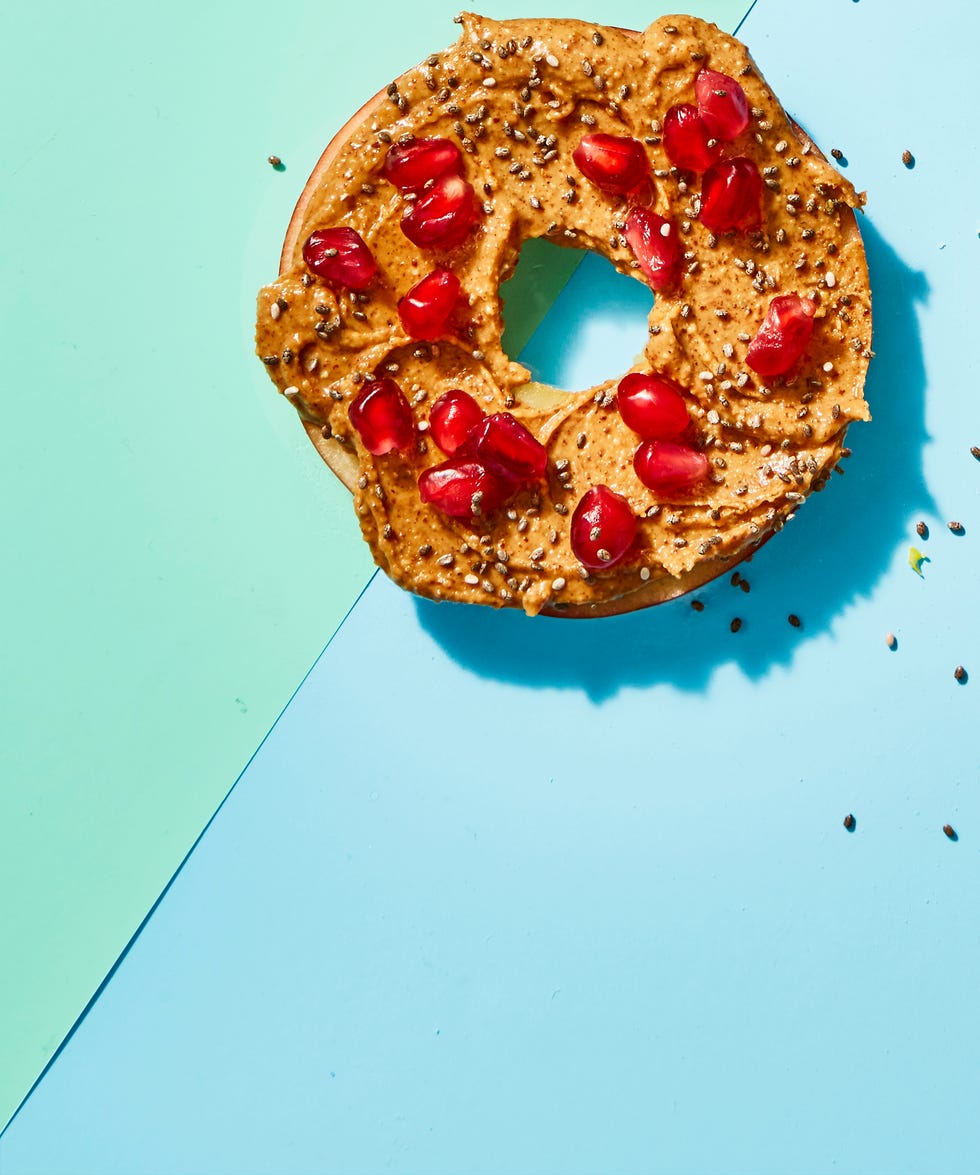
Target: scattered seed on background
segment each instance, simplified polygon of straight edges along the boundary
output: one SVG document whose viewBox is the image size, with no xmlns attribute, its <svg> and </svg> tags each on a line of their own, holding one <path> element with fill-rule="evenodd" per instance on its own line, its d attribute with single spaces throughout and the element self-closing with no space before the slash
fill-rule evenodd
<svg viewBox="0 0 980 1175">
<path fill-rule="evenodd" d="M 790 625 L 797 628 L 801 627 L 801 620 L 799 616 L 791 613 L 787 618 Z"/>
<path fill-rule="evenodd" d="M 843 820 L 843 825 L 846 830 L 850 832 L 854 830 L 856 825 L 856 821 L 854 816 L 852 813 L 848 813 Z"/>
<path fill-rule="evenodd" d="M 907 149 L 902 152 L 902 162 L 906 167 L 910 167 L 914 165 L 914 158 L 910 150 Z"/>
<path fill-rule="evenodd" d="M 927 524 L 923 521 L 919 521 L 916 525 L 916 532 L 919 537 L 924 538 L 928 537 L 929 532 Z"/>
<path fill-rule="evenodd" d="M 942 830 L 948 839 L 955 841 L 958 837 L 956 832 L 952 825 L 948 823 L 943 826 Z"/>
<path fill-rule="evenodd" d="M 956 520 L 952 520 L 947 523 L 948 530 L 955 534 L 961 534 L 966 530 L 961 522 Z"/>
<path fill-rule="evenodd" d="M 738 617 L 734 617 L 730 623 L 730 630 L 732 633 L 736 633 L 742 628 L 742 620 Z"/>
<path fill-rule="evenodd" d="M 280 157 L 274 154 L 268 156 L 267 161 L 275 170 L 284 170 L 284 166 Z"/>
<path fill-rule="evenodd" d="M 963 665 L 957 665 L 953 674 L 955 681 L 963 683 L 967 678 L 967 671 Z"/>
<path fill-rule="evenodd" d="M 897 639 L 893 632 L 886 632 L 885 640 L 887 647 L 893 650 L 897 647 Z"/>
</svg>

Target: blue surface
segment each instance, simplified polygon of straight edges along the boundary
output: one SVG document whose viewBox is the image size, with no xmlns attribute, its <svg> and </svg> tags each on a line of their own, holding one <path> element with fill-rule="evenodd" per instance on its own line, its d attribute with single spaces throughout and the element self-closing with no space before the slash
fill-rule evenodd
<svg viewBox="0 0 980 1175">
<path fill-rule="evenodd" d="M 971 67 L 980 16 L 949 0 L 925 8 L 836 0 L 805 11 L 760 0 L 741 32 L 777 92 L 823 146 L 843 148 L 851 177 L 871 194 L 865 228 L 875 296 L 876 352 L 869 389 L 875 424 L 852 429 L 848 469 L 744 569 L 749 595 L 723 581 L 702 593 L 703 614 L 683 602 L 594 625 L 415 602 L 377 575 L 279 722 L 87 1017 L 0 1142 L 2 1175 L 42 1172 L 779 1172 L 976 1172 L 980 1143 L 976 1098 L 980 954 L 975 905 L 980 880 L 978 768 L 980 466 L 968 451 L 980 438 L 973 308 L 980 226 L 962 193 L 977 191 Z M 944 66 L 942 111 L 908 96 L 923 43 L 955 23 Z M 907 565 L 912 542 L 930 556 L 921 579 Z M 955 664 L 974 667 L 973 681 L 954 682 Z M 944 525 L 955 516 L 967 527 L 958 539 Z"/>
</svg>

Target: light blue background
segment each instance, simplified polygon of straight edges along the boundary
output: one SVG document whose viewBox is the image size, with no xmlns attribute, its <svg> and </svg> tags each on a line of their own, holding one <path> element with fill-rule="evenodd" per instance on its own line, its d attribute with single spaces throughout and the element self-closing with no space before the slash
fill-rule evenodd
<svg viewBox="0 0 980 1175">
<path fill-rule="evenodd" d="M 702 593 L 702 615 L 683 602 L 602 623 L 546 621 L 414 601 L 376 575 L 67 1046 L 0 1142 L 1 1172 L 753 1172 L 975 1172 L 980 1166 L 977 886 L 980 881 L 977 718 L 980 465 L 968 453 L 980 438 L 974 315 L 978 238 L 972 59 L 980 28 L 976 9 L 941 0 L 926 7 L 836 0 L 805 8 L 760 0 L 740 32 L 783 101 L 825 148 L 842 147 L 850 176 L 870 193 L 865 229 L 875 297 L 877 354 L 868 391 L 876 421 L 850 433 L 854 455 L 835 482 L 745 568 L 750 594 L 721 581 Z M 576 305 L 602 300 L 602 268 L 582 266 L 532 347 L 552 356 Z M 928 43 L 941 52 L 942 105 L 917 99 L 910 88 Z M 565 383 L 587 382 L 591 351 L 566 356 Z M 921 579 L 907 565 L 911 542 L 930 555 Z M 955 664 L 974 668 L 973 682 L 955 683 Z M 953 516 L 967 526 L 960 539 L 944 528 Z M 914 536 L 918 517 L 931 525 L 927 542 Z M 949 820 L 961 835 L 953 844 L 939 830 Z"/>
</svg>

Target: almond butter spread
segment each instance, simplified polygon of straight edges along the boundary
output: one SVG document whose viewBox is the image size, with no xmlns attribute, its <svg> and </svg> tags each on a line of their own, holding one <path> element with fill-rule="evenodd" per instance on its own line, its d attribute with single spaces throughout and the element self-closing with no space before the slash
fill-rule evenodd
<svg viewBox="0 0 980 1175">
<path fill-rule="evenodd" d="M 864 202 L 783 111 L 740 42 L 689 16 L 663 17 L 640 34 L 568 20 L 493 20 L 463 13 L 459 42 L 403 75 L 358 116 L 328 150 L 301 203 L 280 274 L 258 297 L 257 348 L 279 390 L 293 403 L 335 470 L 352 486 L 356 511 L 377 563 L 401 586 L 428 597 L 594 616 L 661 601 L 704 583 L 753 551 L 825 483 L 840 457 L 847 424 L 870 418 L 862 391 L 871 351 L 871 305 L 865 257 L 852 210 Z M 633 468 L 641 437 L 626 425 L 616 400 L 621 371 L 596 388 L 570 393 L 530 383 L 529 373 L 503 352 L 500 283 L 513 272 L 523 240 L 535 238 L 598 253 L 638 281 L 650 278 L 626 221 L 637 203 L 678 236 L 676 275 L 655 293 L 647 345 L 631 371 L 662 373 L 682 389 L 691 424 L 686 442 L 707 461 L 697 485 L 651 489 Z M 447 459 L 432 440 L 428 410 L 450 388 L 467 392 L 486 413 L 508 413 L 547 448 L 546 475 L 513 490 L 499 507 L 454 518 L 420 497 L 419 476 Z M 732 141 L 703 140 L 697 149 L 758 174 L 757 215 L 729 232 L 708 226 L 708 169 L 678 167 L 667 152 L 665 118 L 675 106 L 705 111 L 694 82 L 704 69 L 736 79 L 745 97 L 747 124 Z M 472 223 L 461 242 L 446 248 L 413 243 L 402 224 L 434 184 L 407 191 L 385 178 L 389 152 L 422 139 L 448 140 L 460 148 L 458 174 L 473 188 Z M 601 485 L 627 501 L 637 524 L 628 553 L 604 566 L 587 566 L 572 548 L 570 523 L 584 493 Z M 411 409 L 412 441 L 379 456 L 369 451 L 348 413 L 366 382 L 394 380 Z M 794 294 L 813 324 L 803 354 L 782 374 L 764 376 L 745 361 L 775 298 Z M 606 190 L 578 166 L 572 154 L 589 135 L 636 140 L 646 154 L 649 176 L 627 194 Z M 312 272 L 301 251 L 311 232 L 340 227 L 356 230 L 377 267 L 353 289 Z M 436 268 L 459 278 L 459 310 L 439 338 L 408 334 L 397 303 Z"/>
</svg>

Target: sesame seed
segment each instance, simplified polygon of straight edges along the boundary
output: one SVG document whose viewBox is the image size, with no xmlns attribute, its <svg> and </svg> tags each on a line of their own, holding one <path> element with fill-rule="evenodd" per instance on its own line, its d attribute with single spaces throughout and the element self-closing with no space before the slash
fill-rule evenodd
<svg viewBox="0 0 980 1175">
<path fill-rule="evenodd" d="M 477 586 L 480 582 L 479 576 L 470 572 L 464 578 L 465 583 L 471 586 Z"/>
<path fill-rule="evenodd" d="M 561 591 L 565 588 L 566 584 L 565 578 L 559 576 L 552 581 L 552 589 L 557 592 Z"/>
<path fill-rule="evenodd" d="M 885 636 L 885 642 L 888 648 L 894 650 L 897 646 L 897 639 L 893 632 L 888 631 Z"/>
<path fill-rule="evenodd" d="M 608 549 L 603 548 L 599 548 L 596 553 L 598 559 L 603 562 L 609 562 L 612 557 Z"/>
</svg>

